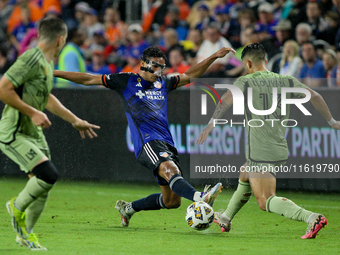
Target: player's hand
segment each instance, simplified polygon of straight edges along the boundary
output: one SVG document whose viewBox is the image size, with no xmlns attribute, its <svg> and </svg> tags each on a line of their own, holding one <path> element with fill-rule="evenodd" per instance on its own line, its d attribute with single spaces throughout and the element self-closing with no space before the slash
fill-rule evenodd
<svg viewBox="0 0 340 255">
<path fill-rule="evenodd" d="M 236 51 L 234 49 L 230 48 L 222 47 L 224 48 L 222 48 L 215 53 L 215 56 L 218 58 L 223 58 L 224 56 L 230 52 L 232 52 L 235 56 Z"/>
<path fill-rule="evenodd" d="M 204 129 L 201 133 L 197 141 L 195 142 L 198 144 L 203 144 L 204 142 L 207 138 L 210 133 L 213 129 L 214 128 L 214 124 L 213 123 L 209 123 Z"/>
<path fill-rule="evenodd" d="M 41 126 L 42 128 L 43 129 L 48 128 L 52 124 L 48 118 L 46 114 L 40 111 L 35 111 L 31 118 L 33 122 L 36 126 Z"/>
<path fill-rule="evenodd" d="M 340 121 L 335 121 L 337 122 L 332 125 L 330 126 L 335 129 L 340 130 Z"/>
<path fill-rule="evenodd" d="M 83 139 L 84 139 L 86 134 L 91 140 L 92 138 L 97 137 L 97 135 L 94 131 L 93 129 L 100 129 L 100 126 L 99 126 L 92 124 L 91 124 L 84 120 L 83 120 L 80 119 L 73 123 L 72 122 L 72 126 L 76 129 L 80 131 L 80 134 Z"/>
</svg>

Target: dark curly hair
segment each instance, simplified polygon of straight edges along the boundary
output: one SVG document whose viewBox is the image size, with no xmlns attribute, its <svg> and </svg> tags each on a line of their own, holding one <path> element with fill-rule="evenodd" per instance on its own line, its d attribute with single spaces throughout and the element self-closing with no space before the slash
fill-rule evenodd
<svg viewBox="0 0 340 255">
<path fill-rule="evenodd" d="M 264 48 L 262 44 L 257 43 L 253 43 L 248 45 L 243 49 L 241 57 L 242 61 L 246 55 L 248 59 L 249 57 L 251 61 L 256 62 L 260 62 L 265 61 L 265 57 L 266 53 Z"/>
<path fill-rule="evenodd" d="M 152 58 L 150 57 L 160 58 L 164 58 L 162 59 L 166 60 L 166 56 L 163 51 L 161 51 L 158 47 L 154 46 L 152 46 L 147 48 L 143 51 L 142 58 L 147 59 Z"/>
</svg>

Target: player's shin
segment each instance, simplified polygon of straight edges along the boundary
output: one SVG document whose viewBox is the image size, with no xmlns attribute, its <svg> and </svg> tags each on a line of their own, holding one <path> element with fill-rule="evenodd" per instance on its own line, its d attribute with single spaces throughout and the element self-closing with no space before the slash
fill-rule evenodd
<svg viewBox="0 0 340 255">
<path fill-rule="evenodd" d="M 252 190 L 250 185 L 249 182 L 244 182 L 240 180 L 239 179 L 239 183 L 237 189 L 230 200 L 227 208 L 223 215 L 232 220 L 233 218 L 237 213 L 249 200 L 252 194 Z"/>
<path fill-rule="evenodd" d="M 44 210 L 48 195 L 48 192 L 44 193 L 46 194 L 43 194 L 29 205 L 25 212 L 26 212 L 26 227 L 28 234 L 33 233 L 33 229 L 40 216 L 43 211 Z"/>
<path fill-rule="evenodd" d="M 162 193 L 156 193 L 158 194 L 153 194 L 141 199 L 131 202 L 131 208 L 130 210 L 127 205 L 127 209 L 125 209 L 125 210 L 127 214 L 131 215 L 135 212 L 137 212 L 143 210 L 159 210 L 165 208 L 166 208 L 163 201 L 163 197 Z"/>
<path fill-rule="evenodd" d="M 272 196 L 267 199 L 266 204 L 266 211 L 275 213 L 281 215 L 282 215 L 287 218 L 290 219 L 298 221 L 304 221 L 304 222 L 308 223 L 308 219 L 312 212 L 304 209 L 297 205 L 295 203 L 288 199 L 283 197 Z"/>
</svg>

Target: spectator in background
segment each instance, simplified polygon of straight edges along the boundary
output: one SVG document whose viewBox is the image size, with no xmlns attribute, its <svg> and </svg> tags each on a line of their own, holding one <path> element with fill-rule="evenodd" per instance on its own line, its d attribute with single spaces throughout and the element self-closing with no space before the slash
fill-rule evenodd
<svg viewBox="0 0 340 255">
<path fill-rule="evenodd" d="M 141 53 L 139 52 L 132 51 L 128 53 L 127 60 L 127 65 L 123 68 L 121 72 L 127 72 L 138 73 L 140 69 L 140 63 Z"/>
<path fill-rule="evenodd" d="M 23 39 L 28 31 L 31 29 L 35 28 L 35 24 L 31 21 L 31 16 L 30 9 L 27 7 L 22 7 L 21 10 L 21 21 L 13 30 L 10 37 L 10 40 L 12 44 L 15 48 L 18 53 L 20 50 L 20 44 Z"/>
<path fill-rule="evenodd" d="M 319 39 L 323 40 L 327 42 L 331 45 L 334 45 L 335 41 L 333 36 L 337 34 L 339 27 L 339 17 L 337 13 L 332 11 L 330 11 L 325 14 L 326 29 L 318 34 L 317 39 Z"/>
<path fill-rule="evenodd" d="M 100 31 L 104 30 L 104 26 L 98 19 L 98 13 L 95 9 L 91 8 L 86 12 L 84 22 L 87 34 L 88 39 L 92 41 L 93 40 L 93 36 L 95 32 L 96 31 Z"/>
<path fill-rule="evenodd" d="M 39 6 L 43 13 L 43 15 L 45 15 L 53 9 L 55 11 L 60 14 L 61 12 L 61 2 L 63 1 L 57 0 L 32 0 L 32 2 L 34 2 Z"/>
<path fill-rule="evenodd" d="M 17 26 L 19 25 L 22 20 L 21 12 L 22 8 L 29 8 L 31 15 L 31 21 L 35 23 L 36 22 L 42 18 L 44 14 L 37 4 L 36 6 L 34 2 L 27 0 L 16 0 L 16 3 L 14 8 L 8 20 L 7 24 L 8 26 L 7 31 L 8 33 L 12 33 L 13 29 Z"/>
<path fill-rule="evenodd" d="M 202 6 L 200 5 L 206 5 L 210 11 L 212 9 L 216 6 L 216 1 L 202 0 L 199 1 L 195 2 L 192 6 L 191 4 L 191 9 L 187 19 L 186 19 L 190 26 L 190 28 L 195 28 L 198 23 L 199 23 L 200 17 L 198 7 Z"/>
<path fill-rule="evenodd" d="M 186 0 L 174 0 L 172 1 L 175 6 L 179 9 L 180 20 L 184 20 L 185 21 L 190 12 L 190 6 L 187 2 Z"/>
<path fill-rule="evenodd" d="M 340 87 L 340 61 L 338 61 L 338 64 L 336 66 L 333 70 L 331 74 L 331 78 L 335 79 L 335 83 L 334 85 L 338 87 Z M 340 60 L 340 47 L 338 47 L 337 50 L 337 59 Z"/>
<path fill-rule="evenodd" d="M 191 66 L 197 64 L 196 57 L 198 51 L 203 41 L 202 31 L 201 31 L 197 29 L 190 29 L 189 32 L 187 39 L 187 40 L 182 42 L 182 45 L 184 45 L 185 52 L 186 58 L 187 63 Z"/>
<path fill-rule="evenodd" d="M 171 67 L 166 70 L 165 69 L 165 74 L 170 74 L 174 75 L 181 74 L 185 73 L 190 67 L 185 61 L 185 57 L 184 52 L 183 50 L 179 48 L 174 48 L 176 49 L 171 50 L 169 54 L 169 58 L 170 66 Z"/>
<path fill-rule="evenodd" d="M 13 63 L 7 57 L 8 48 L 3 45 L 0 45 L 0 79 L 3 75 L 9 68 Z"/>
<path fill-rule="evenodd" d="M 1 0 L 0 3 L 0 44 L 8 43 L 7 42 L 7 22 L 13 10 L 13 6 L 8 3 L 11 1 L 7 0 Z"/>
<path fill-rule="evenodd" d="M 21 42 L 20 43 L 19 55 L 23 54 L 25 51 L 34 47 L 35 47 L 38 39 L 38 31 L 36 25 L 35 27 L 30 29 L 25 35 Z M 57 9 L 53 6 L 49 8 L 49 9 L 45 14 L 44 18 L 49 17 L 55 17 L 55 18 L 59 17 L 60 13 Z"/>
<path fill-rule="evenodd" d="M 249 26 L 247 27 L 242 29 L 241 32 L 240 39 L 241 47 L 237 48 L 235 55 L 235 57 L 241 61 L 242 61 L 241 56 L 243 49 L 249 44 L 253 43 L 258 42 L 258 38 L 256 32 L 255 34 L 254 28 L 253 26 Z"/>
<path fill-rule="evenodd" d="M 328 85 L 326 84 L 325 83 L 325 79 L 319 79 L 322 78 L 326 78 L 326 74 L 322 61 L 317 58 L 317 53 L 315 45 L 311 42 L 304 42 L 301 47 L 302 49 L 302 55 L 304 63 L 305 63 L 301 69 L 301 71 L 299 77 L 302 81 L 305 84 L 310 87 L 324 87 Z"/>
<path fill-rule="evenodd" d="M 80 2 L 75 5 L 75 17 L 77 21 L 77 27 L 80 28 L 85 29 L 86 27 L 86 22 L 85 20 L 86 14 L 90 12 L 91 10 L 90 6 L 85 2 Z"/>
<path fill-rule="evenodd" d="M 295 34 L 296 39 L 297 43 L 301 46 L 304 42 L 308 42 L 312 41 L 312 30 L 309 24 L 305 23 L 301 23 L 296 27 Z"/>
<path fill-rule="evenodd" d="M 279 73 L 282 75 L 289 75 L 298 78 L 302 64 L 302 61 L 299 54 L 299 46 L 296 41 L 292 40 L 289 40 L 284 43 L 282 57 L 280 63 L 280 69 Z"/>
<path fill-rule="evenodd" d="M 85 68 L 87 68 L 87 72 L 93 74 L 108 74 L 111 72 L 108 66 L 105 62 L 104 49 L 103 47 L 100 47 L 95 50 L 93 50 L 91 56 L 92 56 L 91 63 Z"/>
<path fill-rule="evenodd" d="M 179 44 L 177 31 L 174 29 L 170 28 L 165 30 L 163 35 L 164 35 L 165 54 L 167 59 L 166 60 L 166 65 L 169 66 L 170 64 L 169 59 L 169 55 L 170 51 L 176 48 L 184 49 L 182 48 L 184 47 Z"/>
<path fill-rule="evenodd" d="M 84 56 L 81 47 L 85 40 L 86 36 L 84 30 L 79 28 L 75 28 L 68 31 L 68 39 L 67 37 L 68 42 L 62 50 L 59 57 L 57 69 L 62 71 L 81 72 L 86 73 L 86 66 Z M 61 88 L 67 88 L 75 86 L 79 87 L 80 86 L 75 84 L 64 79 L 58 78 L 57 80 L 56 87 Z"/>
<path fill-rule="evenodd" d="M 263 45 L 267 54 L 267 58 L 269 61 L 272 57 L 281 52 L 277 41 L 275 37 L 274 37 L 270 34 L 265 26 L 258 24 L 256 24 L 254 30 L 257 35 L 257 39 L 259 43 Z"/>
<path fill-rule="evenodd" d="M 258 8 L 259 21 L 256 23 L 258 24 L 268 31 L 271 36 L 275 36 L 275 32 L 273 29 L 273 27 L 277 24 L 277 20 L 274 19 L 273 15 L 274 9 L 272 5 L 269 3 L 265 2 L 261 4 L 260 4 Z"/>
<path fill-rule="evenodd" d="M 229 10 L 228 6 L 223 7 L 225 8 L 216 8 L 215 11 L 215 16 L 214 16 L 216 24 L 219 26 L 219 30 L 222 36 L 226 37 L 227 38 L 229 36 L 228 33 L 230 26 L 230 21 Z"/>
<path fill-rule="evenodd" d="M 274 29 L 278 44 L 279 47 L 282 47 L 287 40 L 292 39 L 292 26 L 290 21 L 288 20 L 280 20 L 277 25 L 272 28 Z"/>
<path fill-rule="evenodd" d="M 206 34 L 206 38 L 203 42 L 197 53 L 197 63 L 199 63 L 215 52 L 224 47 L 231 48 L 231 45 L 228 40 L 223 37 L 219 32 L 218 27 L 215 23 L 211 23 L 206 29 L 205 34 Z M 229 54 L 224 57 L 218 59 L 208 68 L 203 76 L 214 77 L 224 77 L 225 75 L 224 70 L 225 72 L 225 67 L 228 63 L 228 62 L 232 54 Z"/>
<path fill-rule="evenodd" d="M 334 75 L 338 61 L 337 55 L 333 50 L 329 49 L 327 49 L 324 53 L 322 57 L 322 60 L 324 68 L 326 72 L 327 84 L 328 87 L 332 87 L 335 86 L 336 81 L 335 80 L 336 77 Z M 332 74 L 333 72 L 333 76 Z"/>
<path fill-rule="evenodd" d="M 197 29 L 198 29 L 202 31 L 206 29 L 210 23 L 216 21 L 210 15 L 210 10 L 208 6 L 204 4 L 202 4 L 198 6 L 197 11 L 198 9 L 198 14 L 199 20 L 195 27 Z"/>
<path fill-rule="evenodd" d="M 241 31 L 246 28 L 251 26 L 253 28 L 256 22 L 256 18 L 255 14 L 253 10 L 249 8 L 244 8 L 246 9 L 241 9 L 238 14 L 238 18 L 234 20 L 231 21 L 230 27 L 228 31 L 229 39 L 230 43 L 236 48 L 242 47 L 242 43 L 240 41 Z"/>
<path fill-rule="evenodd" d="M 133 24 L 131 24 L 128 28 L 127 42 L 125 44 L 121 44 L 117 50 L 117 56 L 122 59 L 126 60 L 129 55 L 130 52 L 134 52 L 134 55 L 141 55 L 142 53 L 149 45 L 144 39 L 143 36 L 143 31 L 141 25 L 137 23 Z"/>
<path fill-rule="evenodd" d="M 321 6 L 319 2 L 315 1 L 309 1 L 307 4 L 306 8 L 307 22 L 311 27 L 313 36 L 316 38 L 320 32 L 324 31 L 327 27 L 327 25 L 325 21 L 322 16 Z"/>
<path fill-rule="evenodd" d="M 105 11 L 104 20 L 105 36 L 110 45 L 114 47 L 118 46 L 123 33 L 122 31 L 124 28 L 123 24 L 125 24 L 120 20 L 120 16 L 119 13 L 116 9 L 112 7 L 108 7 Z"/>
<path fill-rule="evenodd" d="M 176 30 L 177 32 L 179 41 L 182 41 L 186 39 L 188 32 L 188 30 L 189 26 L 187 22 L 180 19 L 180 12 L 177 6 L 173 5 L 169 5 L 168 7 L 168 11 L 166 16 L 165 29 L 171 28 Z"/>
<path fill-rule="evenodd" d="M 307 0 L 293 0 L 294 4 L 291 9 L 289 13 L 288 18 L 290 20 L 293 27 L 294 28 L 300 23 L 305 22 L 307 21 L 306 10 L 306 8 Z"/>
</svg>

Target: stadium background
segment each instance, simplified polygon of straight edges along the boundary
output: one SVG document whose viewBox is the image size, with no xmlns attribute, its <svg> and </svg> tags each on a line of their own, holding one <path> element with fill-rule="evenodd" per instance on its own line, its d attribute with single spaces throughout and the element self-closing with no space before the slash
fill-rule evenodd
<svg viewBox="0 0 340 255">
<path fill-rule="evenodd" d="M 154 183 L 155 179 L 146 169 L 136 162 L 134 155 L 129 149 L 129 145 L 126 138 L 127 130 L 127 124 L 126 117 L 117 95 L 112 91 L 97 89 L 79 89 L 71 86 L 65 90 L 56 88 L 52 91 L 66 106 L 79 116 L 93 123 L 100 125 L 99 137 L 93 140 L 81 140 L 77 132 L 68 124 L 53 115 L 48 115 L 53 124 L 45 133 L 52 153 L 52 159 L 61 173 L 62 178 L 73 180 L 100 180 Z M 220 3 L 225 3 L 227 8 L 217 10 L 219 15 L 226 14 L 236 6 L 240 10 L 246 6 L 253 10 L 256 15 L 257 10 L 265 1 L 213 1 L 172 1 L 168 0 L 158 1 L 133 0 L 125 1 L 119 0 L 111 1 L 83 1 L 89 5 L 79 5 L 77 10 L 86 14 L 98 16 L 100 23 L 104 23 L 105 10 L 112 5 L 118 12 L 124 29 L 128 30 L 129 25 L 140 21 L 145 22 L 147 13 L 155 8 L 161 13 L 162 21 L 154 20 L 148 31 L 144 31 L 144 39 L 155 42 L 153 35 L 157 33 L 164 33 L 168 21 L 164 19 L 167 13 L 167 8 L 175 3 L 184 2 L 190 5 L 191 13 L 197 12 L 197 8 L 203 5 L 209 7 L 211 16 L 215 15 L 213 7 Z M 189 123 L 190 118 L 189 105 L 190 92 L 184 88 L 170 94 L 168 103 L 169 119 L 172 130 L 177 130 L 177 126 L 181 128 L 180 134 L 176 133 L 176 137 L 180 136 L 184 146 L 186 142 L 186 127 Z M 78 0 L 67 1 L 7 0 L 7 7 L 13 7 L 22 2 L 44 6 L 46 13 L 53 13 L 66 20 L 70 26 L 80 26 L 84 25 L 75 18 L 75 10 L 78 4 L 83 2 Z M 325 179 L 321 178 L 305 179 L 279 179 L 278 184 L 279 189 L 327 191 L 340 191 L 340 178 Z M 340 156 L 340 133 L 335 131 L 334 136 L 337 141 L 328 141 L 327 146 L 328 155 L 315 155 L 306 153 L 302 157 L 299 148 L 296 156 L 291 156 L 288 163 L 296 164 L 307 163 L 314 164 L 319 163 L 338 164 Z M 313 113 L 313 118 L 301 117 L 297 111 L 292 110 L 292 116 L 301 122 L 300 130 L 308 129 L 308 137 L 312 139 L 310 130 L 316 127 L 319 131 L 322 127 L 329 128 L 324 120 L 310 106 L 309 110 Z M 323 95 L 333 114 L 335 119 L 339 119 L 339 96 L 340 92 L 336 87 L 317 89 Z M 316 1 L 298 0 L 300 1 L 266 1 L 273 4 L 278 8 L 274 13 L 275 19 L 282 19 L 284 15 L 283 10 L 299 8 L 303 10 L 308 2 Z M 111 46 L 116 43 L 108 41 L 105 45 L 106 64 L 110 64 L 110 70 L 119 70 L 121 63 L 117 49 Z M 0 176 L 25 177 L 12 162 L 0 153 Z M 6 46 L 7 59 L 9 63 L 14 61 L 18 54 L 13 46 L 9 35 L 5 36 L 0 32 L 0 39 L 2 46 Z M 325 17 L 328 10 L 340 14 L 335 5 L 336 1 L 325 0 L 320 2 L 322 6 L 322 16 Z M 180 154 L 184 175 L 189 178 L 190 155 L 187 152 Z M 236 165 L 242 165 L 245 159 L 242 153 L 225 156 L 226 160 Z M 339 37 L 331 33 L 331 38 L 334 42 L 325 46 L 339 51 L 340 47 L 336 44 Z M 223 34 L 233 45 L 242 46 L 231 35 Z M 209 180 L 196 178 L 189 181 L 194 184 L 204 184 Z M 254 26 L 255 33 L 264 33 L 262 26 Z M 236 187 L 237 179 L 227 180 L 231 187 Z M 49 2 L 59 3 L 59 9 L 52 6 L 43 5 Z M 270 62 L 271 68 L 277 61 L 274 55 Z M 159 46 L 164 50 L 169 51 L 163 41 Z M 325 152 L 324 144 L 322 139 L 320 151 Z M 81 46 L 85 50 L 91 49 L 91 45 Z M 310 143 L 308 152 L 315 150 Z M 277 11 L 280 7 L 282 11 L 280 18 Z M 0 16 L 2 24 L 5 23 L 4 16 Z M 282 55 L 282 45 L 273 48 L 280 49 Z M 102 37 L 105 31 L 97 31 Z M 87 50 L 86 58 L 92 55 Z M 91 63 L 91 59 L 86 59 L 87 63 Z M 231 17 L 236 13 L 229 12 Z M 161 27 L 157 26 L 157 22 L 161 23 Z M 4 105 L 0 103 L 1 111 Z M 285 18 L 290 17 L 286 12 Z M 4 55 L 2 50 L 0 55 Z"/>
<path fill-rule="evenodd" d="M 134 153 L 129 150 L 127 138 L 127 121 L 118 96 L 114 91 L 98 89 L 79 90 L 75 89 L 55 89 L 53 92 L 68 108 L 79 116 L 102 127 L 98 132 L 98 138 L 92 140 L 88 139 L 82 140 L 77 132 L 67 123 L 46 111 L 52 123 L 51 127 L 44 131 L 52 153 L 52 160 L 60 172 L 63 179 L 72 180 L 135 182 L 140 183 L 155 183 L 155 179 L 150 172 L 136 161 Z M 190 111 L 189 106 L 190 90 L 184 88 L 169 94 L 168 109 L 169 122 L 172 130 L 177 126 L 181 126 L 181 131 L 175 134 L 176 140 L 181 135 L 181 146 L 186 147 L 186 127 L 190 122 Z M 319 178 L 279 179 L 277 185 L 279 189 L 326 191 L 340 191 L 340 179 L 334 178 L 323 179 L 321 173 Z M 328 157 L 323 154 L 320 158 L 312 153 L 301 156 L 301 148 L 297 150 L 297 156 L 290 156 L 288 163 L 299 165 L 307 163 L 312 164 L 324 163 L 331 164 L 339 164 L 340 152 L 339 146 L 332 146 L 328 135 Z M 328 125 L 309 103 L 306 108 L 312 113 L 312 117 L 302 116 L 299 111 L 292 106 L 291 118 L 296 119 L 299 123 L 298 127 L 302 130 L 306 128 L 309 130 L 313 127 L 322 128 Z M 2 154 L 0 154 L 0 176 L 25 177 L 23 173 L 19 171 L 18 167 Z M 241 149 L 239 154 L 225 155 L 225 161 L 240 167 L 245 161 L 244 151 L 241 139 L 240 144 Z M 329 102 L 337 102 L 340 95 L 340 90 L 319 90 L 320 94 Z M 184 176 L 189 177 L 190 155 L 186 152 L 180 155 Z M 189 181 L 195 185 L 210 183 L 209 179 L 194 178 Z M 335 113 L 334 117 L 338 119 L 338 106 L 334 103 L 329 103 L 330 110 Z M 237 179 L 228 179 L 227 183 L 232 187 L 236 187 Z M 340 131 L 335 133 L 337 140 L 336 144 L 340 144 Z M 291 139 L 287 139 L 291 150 Z M 325 151 L 321 145 L 321 152 Z M 310 139 L 310 146 L 313 146 Z M 323 146 L 323 137 L 321 143 Z"/>
</svg>

